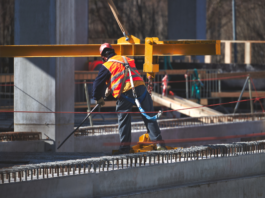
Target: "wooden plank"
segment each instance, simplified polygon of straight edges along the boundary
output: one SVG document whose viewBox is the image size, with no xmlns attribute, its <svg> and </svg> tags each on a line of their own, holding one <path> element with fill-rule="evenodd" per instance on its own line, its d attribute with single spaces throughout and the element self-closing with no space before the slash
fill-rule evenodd
<svg viewBox="0 0 265 198">
<path fill-rule="evenodd" d="M 210 55 L 206 55 L 204 60 L 206 64 L 210 64 L 211 62 L 212 57 Z"/>
<path fill-rule="evenodd" d="M 87 108 L 87 103 L 85 102 L 76 102 L 75 104 L 75 108 Z M 105 105 L 102 107 L 115 107 L 116 105 L 116 101 L 105 101 Z M 91 104 L 90 107 L 93 107 L 97 104 Z"/>
<path fill-rule="evenodd" d="M 251 64 L 251 43 L 250 42 L 246 42 L 245 45 L 245 64 Z"/>
<path fill-rule="evenodd" d="M 0 77 L 0 83 L 10 83 L 14 82 L 14 75 L 12 74 L 1 74 Z"/>
<path fill-rule="evenodd" d="M 200 100 L 200 104 L 203 105 L 208 105 L 208 99 L 206 98 L 201 98 Z M 198 99 L 188 99 L 188 100 L 193 102 L 196 103 L 197 103 Z"/>
<path fill-rule="evenodd" d="M 185 69 L 181 69 L 183 70 L 158 70 L 160 71 L 155 74 L 158 75 L 163 75 L 167 74 L 172 75 L 182 75 L 186 74 L 187 70 Z M 137 70 L 139 71 L 141 75 L 146 75 L 145 71 L 144 73 L 143 70 Z"/>
<path fill-rule="evenodd" d="M 97 77 L 98 73 L 98 71 L 75 71 L 75 80 L 93 80 Z"/>
<path fill-rule="evenodd" d="M 265 71 L 251 71 L 247 72 L 243 72 L 227 73 L 219 73 L 217 74 L 217 78 L 221 78 L 237 76 L 243 76 L 239 78 L 234 78 L 237 79 L 246 79 L 246 77 L 244 76 L 250 75 L 251 78 L 256 79 L 260 79 L 265 77 Z M 98 73 L 98 71 L 75 71 L 75 80 L 93 80 L 97 77 Z M 183 75 L 187 73 L 187 71 L 188 70 L 161 70 L 155 75 L 163 75 L 167 74 L 172 75 Z M 10 83 L 14 82 L 14 78 L 13 74 L 6 74 L 8 75 L 2 74 L 4 75 L 0 75 L 0 83 Z M 207 78 L 205 70 L 198 70 L 198 74 L 200 74 L 200 79 L 204 79 Z M 141 75 L 145 75 L 145 73 L 141 70 L 139 70 L 139 71 Z M 189 71 L 188 73 L 192 75 L 193 71 Z"/>
<path fill-rule="evenodd" d="M 211 92 L 211 97 L 224 98 L 237 98 L 239 97 L 241 92 Z M 265 91 L 257 91 L 258 95 L 258 97 L 265 97 Z M 249 92 L 247 91 L 245 91 L 242 96 L 244 98 L 249 98 Z M 256 92 L 253 92 L 252 95 L 252 97 L 256 97 Z"/>
<path fill-rule="evenodd" d="M 229 73 L 219 73 L 217 74 L 217 78 L 233 77 L 234 76 L 243 76 L 239 78 L 234 78 L 237 79 L 246 79 L 246 76 L 249 75 L 250 75 L 251 78 L 256 79 L 262 79 L 260 78 L 264 79 L 265 75 L 265 71 L 251 71 L 247 72 L 243 72 Z"/>
<path fill-rule="evenodd" d="M 229 42 L 234 43 L 247 43 L 245 42 L 254 43 L 262 43 L 260 44 L 265 43 L 265 41 L 255 40 L 221 40 L 221 43 Z"/>
<path fill-rule="evenodd" d="M 225 64 L 231 64 L 232 56 L 232 52 L 231 54 L 232 50 L 231 46 L 232 46 L 230 41 L 227 41 L 223 43 L 225 43 Z"/>
<path fill-rule="evenodd" d="M 196 103 L 190 101 L 183 98 L 177 97 L 171 98 L 163 96 L 162 96 L 159 94 L 152 92 L 152 94 L 151 96 L 153 100 L 161 105 L 165 106 L 172 109 L 177 110 L 181 113 L 187 115 L 191 117 L 214 116 L 212 115 L 223 115 L 223 114 L 219 112 L 212 109 L 206 107 L 202 107 L 202 106 Z M 190 109 L 185 109 L 188 108 Z"/>
</svg>

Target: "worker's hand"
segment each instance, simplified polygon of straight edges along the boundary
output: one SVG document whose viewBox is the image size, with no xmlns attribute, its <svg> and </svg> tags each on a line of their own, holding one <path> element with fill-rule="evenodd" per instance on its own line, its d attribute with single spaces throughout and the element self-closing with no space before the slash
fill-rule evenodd
<svg viewBox="0 0 265 198">
<path fill-rule="evenodd" d="M 110 94 L 111 92 L 109 88 L 106 88 L 105 94 L 105 98 L 107 98 Z"/>
<path fill-rule="evenodd" d="M 98 105 L 103 106 L 105 105 L 105 102 L 102 96 L 100 99 L 96 101 L 96 104 L 100 104 Z"/>
</svg>

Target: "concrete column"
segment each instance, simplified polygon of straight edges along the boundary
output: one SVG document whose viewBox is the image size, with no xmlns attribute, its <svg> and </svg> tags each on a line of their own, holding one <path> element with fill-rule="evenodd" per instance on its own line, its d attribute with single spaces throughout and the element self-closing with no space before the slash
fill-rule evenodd
<svg viewBox="0 0 265 198">
<path fill-rule="evenodd" d="M 206 0 L 191 0 L 187 1 L 179 0 L 168 0 L 168 40 L 189 39 L 202 39 L 200 40 L 206 39 Z M 204 62 L 204 56 L 197 56 L 197 61 Z"/>
<path fill-rule="evenodd" d="M 75 44 L 87 44 L 88 42 L 88 0 L 74 0 L 75 2 L 75 31 L 76 29 L 75 36 Z M 88 70 L 88 65 L 87 58 L 85 57 L 78 57 L 80 58 L 75 58 L 75 70 Z"/>
<path fill-rule="evenodd" d="M 14 79 L 15 83 L 14 96 L 14 107 L 15 111 L 31 111 L 54 112 L 61 112 L 65 111 L 70 112 L 74 112 L 74 71 L 76 62 L 74 58 L 15 58 L 14 65 Z M 15 45 L 52 44 L 75 44 L 78 37 L 76 27 L 80 27 L 83 25 L 75 23 L 78 19 L 76 13 L 77 3 L 84 2 L 84 7 L 88 8 L 88 2 L 84 0 L 75 1 L 69 0 L 15 0 Z M 55 147 L 59 145 L 62 140 L 74 129 L 74 114 L 66 114 L 62 113 L 58 114 L 50 113 L 14 113 L 14 127 L 15 131 L 41 131 L 44 139 L 47 136 L 55 141 Z M 59 151 L 69 152 L 74 150 L 74 142 L 72 136 Z M 83 14 L 87 17 L 87 12 Z"/>
</svg>

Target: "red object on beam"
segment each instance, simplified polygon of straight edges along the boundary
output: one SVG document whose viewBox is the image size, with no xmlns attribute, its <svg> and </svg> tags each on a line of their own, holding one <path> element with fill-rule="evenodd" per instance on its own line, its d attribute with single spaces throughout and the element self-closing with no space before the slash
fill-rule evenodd
<svg viewBox="0 0 265 198">
<path fill-rule="evenodd" d="M 96 67 L 100 64 L 103 64 L 103 61 L 97 60 L 96 61 L 90 62 L 89 61 L 88 70 L 90 71 L 94 71 Z"/>
</svg>

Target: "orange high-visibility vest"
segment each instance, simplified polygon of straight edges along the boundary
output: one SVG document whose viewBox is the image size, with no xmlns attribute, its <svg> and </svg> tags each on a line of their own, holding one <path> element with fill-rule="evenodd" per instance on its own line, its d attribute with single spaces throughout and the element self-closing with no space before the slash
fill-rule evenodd
<svg viewBox="0 0 265 198">
<path fill-rule="evenodd" d="M 125 62 L 124 61 L 122 57 L 118 55 L 115 55 L 108 60 L 110 61 L 105 62 L 103 65 L 110 71 L 111 75 L 110 79 L 106 82 L 107 85 L 111 91 L 112 94 L 114 98 L 117 98 L 120 94 L 122 83 L 123 77 L 124 79 L 125 68 L 123 64 L 121 64 Z M 126 58 L 130 67 L 131 67 L 139 74 L 140 74 L 136 68 L 134 60 L 127 57 Z M 133 72 L 132 73 L 133 81 L 141 81 L 141 83 L 136 83 L 138 86 L 144 84 L 143 80 Z M 130 83 L 129 73 L 128 73 L 126 78 L 125 85 L 128 83 Z M 124 91 L 125 90 L 122 90 L 122 94 Z M 115 60 L 117 61 L 119 62 L 115 62 Z M 130 88 L 128 90 L 132 88 L 130 86 Z"/>
</svg>

